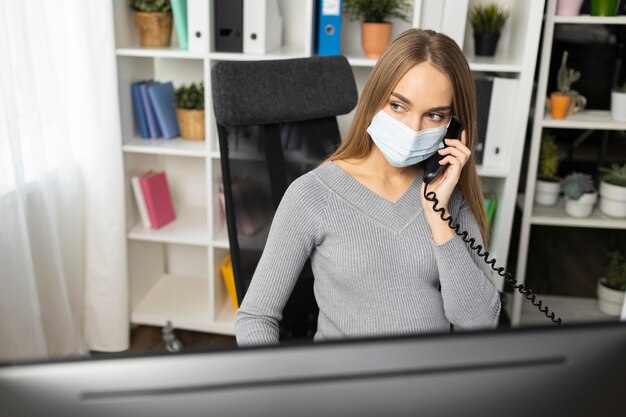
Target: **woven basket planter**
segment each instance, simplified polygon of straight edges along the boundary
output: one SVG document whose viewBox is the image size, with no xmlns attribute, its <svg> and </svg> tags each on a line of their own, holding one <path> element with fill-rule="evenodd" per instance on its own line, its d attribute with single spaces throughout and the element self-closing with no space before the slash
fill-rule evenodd
<svg viewBox="0 0 626 417">
<path fill-rule="evenodd" d="M 172 25 L 172 13 L 160 12 L 134 12 L 134 16 L 135 24 L 139 38 L 139 42 L 142 47 L 169 47 L 171 43 Z"/>
<path fill-rule="evenodd" d="M 177 108 L 176 110 L 180 133 L 182 139 L 191 140 L 205 140 L 205 110 L 194 110 Z"/>
</svg>

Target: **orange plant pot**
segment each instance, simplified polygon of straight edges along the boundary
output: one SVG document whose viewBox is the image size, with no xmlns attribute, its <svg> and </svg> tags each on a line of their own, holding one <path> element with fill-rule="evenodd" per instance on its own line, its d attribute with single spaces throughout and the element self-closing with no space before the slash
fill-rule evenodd
<svg viewBox="0 0 626 417">
<path fill-rule="evenodd" d="M 553 92 L 550 96 L 550 103 L 551 115 L 553 119 L 563 119 L 567 116 L 571 102 L 571 97 L 567 95 L 564 95 L 558 92 Z"/>
<path fill-rule="evenodd" d="M 381 55 L 391 38 L 391 33 L 392 27 L 391 23 L 369 23 L 363 22 L 361 25 L 361 35 L 362 47 L 365 53 L 368 58 L 377 58 Z"/>
</svg>

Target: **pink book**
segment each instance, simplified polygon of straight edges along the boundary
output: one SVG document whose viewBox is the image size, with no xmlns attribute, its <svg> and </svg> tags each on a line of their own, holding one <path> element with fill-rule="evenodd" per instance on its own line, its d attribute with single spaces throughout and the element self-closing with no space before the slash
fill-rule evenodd
<svg viewBox="0 0 626 417">
<path fill-rule="evenodd" d="M 169 223 L 175 219 L 175 215 L 165 172 L 154 172 L 140 178 L 140 183 L 143 193 L 150 221 L 153 229 L 157 229 Z"/>
</svg>

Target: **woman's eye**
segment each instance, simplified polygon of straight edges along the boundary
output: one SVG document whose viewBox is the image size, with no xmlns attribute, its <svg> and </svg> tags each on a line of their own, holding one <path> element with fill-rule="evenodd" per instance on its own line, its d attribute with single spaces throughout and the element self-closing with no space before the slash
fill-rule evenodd
<svg viewBox="0 0 626 417">
<path fill-rule="evenodd" d="M 427 117 L 431 119 L 432 121 L 439 122 L 443 121 L 443 115 L 435 113 L 427 113 Z"/>
<path fill-rule="evenodd" d="M 403 110 L 404 109 L 403 106 L 397 103 L 390 103 L 390 104 L 391 109 L 398 112 Z"/>
</svg>

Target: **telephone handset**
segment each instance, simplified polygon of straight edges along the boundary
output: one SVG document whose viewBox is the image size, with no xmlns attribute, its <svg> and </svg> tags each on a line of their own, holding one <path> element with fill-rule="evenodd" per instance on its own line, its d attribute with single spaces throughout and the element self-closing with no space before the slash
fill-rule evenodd
<svg viewBox="0 0 626 417">
<path fill-rule="evenodd" d="M 540 311 L 555 324 L 559 325 L 563 324 L 561 317 L 555 319 L 555 312 L 549 312 L 548 307 L 543 305 L 542 301 L 538 299 L 531 289 L 527 289 L 523 284 L 518 284 L 509 272 L 505 271 L 504 267 L 495 268 L 496 258 L 488 259 L 489 251 L 482 251 L 482 245 L 476 243 L 475 239 L 468 236 L 468 231 L 459 231 L 460 227 L 458 223 L 453 225 L 453 220 L 451 216 L 445 217 L 445 209 L 438 206 L 439 202 L 434 191 L 428 192 L 428 184 L 446 169 L 446 165 L 440 165 L 439 161 L 445 157 L 436 152 L 435 154 L 424 161 L 423 166 L 424 198 L 433 203 L 433 210 L 439 213 L 441 219 L 448 223 L 449 227 L 454 230 L 457 235 L 461 236 L 466 243 L 496 272 L 507 282 L 516 289 Z M 459 139 L 463 130 L 463 126 L 454 114 L 446 133 L 445 138 Z"/>
<path fill-rule="evenodd" d="M 433 180 L 445 169 L 445 165 L 440 165 L 439 161 L 445 157 L 436 152 L 435 154 L 427 159 L 423 163 L 423 171 L 424 169 L 423 181 L 427 184 Z M 463 126 L 462 125 L 456 116 L 453 115 L 444 138 L 459 139 L 463 130 Z"/>
</svg>

